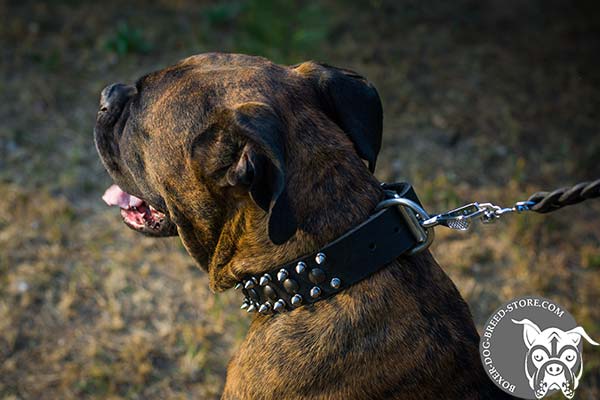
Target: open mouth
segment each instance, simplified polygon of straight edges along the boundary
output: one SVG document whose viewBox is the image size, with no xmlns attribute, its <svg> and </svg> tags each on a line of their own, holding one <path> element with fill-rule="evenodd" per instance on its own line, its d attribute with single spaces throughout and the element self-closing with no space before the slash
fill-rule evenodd
<svg viewBox="0 0 600 400">
<path fill-rule="evenodd" d="M 110 206 L 118 206 L 121 210 L 121 215 L 125 224 L 132 229 L 151 236 L 168 236 L 176 234 L 176 227 L 169 220 L 165 214 L 157 210 L 142 199 L 129 194 L 121 189 L 118 185 L 114 184 L 105 191 L 102 199 Z"/>
</svg>

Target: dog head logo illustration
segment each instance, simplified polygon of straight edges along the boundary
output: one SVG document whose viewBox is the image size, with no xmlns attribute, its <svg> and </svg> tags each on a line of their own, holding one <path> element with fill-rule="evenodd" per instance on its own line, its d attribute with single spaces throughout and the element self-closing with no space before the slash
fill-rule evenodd
<svg viewBox="0 0 600 400">
<path fill-rule="evenodd" d="M 512 322 L 523 326 L 523 339 L 527 349 L 527 353 L 525 357 L 525 371 L 531 388 L 534 392 L 537 399 L 541 399 L 551 392 L 560 390 L 566 398 L 572 399 L 579 382 L 583 369 L 582 355 L 580 351 L 579 346 L 582 337 L 595 346 L 599 344 L 588 336 L 582 327 L 578 326 L 568 331 L 564 331 L 554 327 L 550 327 L 542 331 L 536 324 L 528 319 L 523 319 L 518 321 L 513 319 Z"/>
</svg>

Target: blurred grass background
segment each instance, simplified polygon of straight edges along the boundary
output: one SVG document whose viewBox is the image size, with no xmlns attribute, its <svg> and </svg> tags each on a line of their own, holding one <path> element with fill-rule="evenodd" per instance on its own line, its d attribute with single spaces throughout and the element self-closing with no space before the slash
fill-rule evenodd
<svg viewBox="0 0 600 400">
<path fill-rule="evenodd" d="M 520 0 L 394 1 L 390 0 L 305 2 L 260 0 L 218 2 L 178 0 L 84 2 L 69 0 L 47 2 L 1 0 L 0 13 L 0 396 L 5 399 L 168 399 L 217 399 L 224 382 L 227 361 L 246 332 L 248 317 L 238 310 L 239 299 L 232 293 L 210 294 L 206 277 L 195 266 L 176 239 L 147 239 L 123 227 L 117 212 L 104 206 L 99 197 L 110 182 L 95 152 L 91 135 L 101 88 L 115 81 L 131 82 L 145 72 L 164 67 L 188 55 L 208 51 L 232 51 L 263 55 L 283 64 L 313 59 L 357 70 L 377 85 L 384 103 L 385 135 L 377 175 L 382 180 L 411 180 L 429 211 L 441 210 L 474 200 L 510 204 L 535 192 L 600 177 L 600 5 L 594 1 Z M 499 304 L 517 295 L 536 294 L 551 298 L 566 307 L 594 339 L 600 339 L 600 203 L 590 202 L 546 216 L 532 215 L 514 216 L 466 234 L 439 229 L 432 251 L 468 301 L 479 328 Z M 584 346 L 585 371 L 576 398 L 589 400 L 600 398 L 600 349 Z"/>
</svg>

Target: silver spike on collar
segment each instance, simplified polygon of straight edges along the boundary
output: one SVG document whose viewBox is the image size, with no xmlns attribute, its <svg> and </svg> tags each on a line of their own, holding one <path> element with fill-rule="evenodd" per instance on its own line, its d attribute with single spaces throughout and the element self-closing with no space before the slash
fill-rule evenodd
<svg viewBox="0 0 600 400">
<path fill-rule="evenodd" d="M 417 217 L 409 214 L 410 210 L 393 207 L 377 207 L 372 215 L 360 224 L 323 247 L 319 251 L 268 271 L 258 276 L 248 276 L 234 286 L 245 295 L 241 308 L 250 313 L 273 314 L 311 304 L 335 295 L 346 288 L 376 272 L 391 261 L 404 254 L 412 255 L 415 248 L 423 249 L 422 244 L 427 237 L 419 234 Z M 420 206 L 419 200 L 411 186 L 405 183 L 384 185 L 385 196 L 395 199 L 406 199 Z M 386 199 L 380 205 L 386 203 Z"/>
<path fill-rule="evenodd" d="M 257 312 L 263 314 L 279 313 L 296 308 L 306 303 L 306 299 L 310 299 L 312 303 L 320 298 L 327 286 L 328 294 L 341 288 L 341 279 L 334 276 L 330 277 L 326 267 L 329 261 L 324 253 L 320 252 L 314 257 L 314 263 L 309 260 L 301 260 L 294 265 L 279 269 L 276 275 L 277 279 L 273 279 L 271 274 L 267 273 L 260 276 L 251 276 L 235 285 L 235 289 L 241 289 L 244 295 L 244 299 L 240 308 L 250 313 Z"/>
</svg>

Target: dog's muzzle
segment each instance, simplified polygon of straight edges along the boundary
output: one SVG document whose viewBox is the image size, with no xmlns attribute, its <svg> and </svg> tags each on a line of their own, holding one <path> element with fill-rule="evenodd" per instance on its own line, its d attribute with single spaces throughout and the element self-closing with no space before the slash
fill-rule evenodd
<svg viewBox="0 0 600 400">
<path fill-rule="evenodd" d="M 534 381 L 534 389 L 536 398 L 541 399 L 547 395 L 548 391 L 555 390 L 559 390 L 569 399 L 574 397 L 577 377 L 575 376 L 574 372 L 569 369 L 567 365 L 557 358 L 551 358 L 546 363 L 542 364 L 535 374 Z"/>
</svg>

